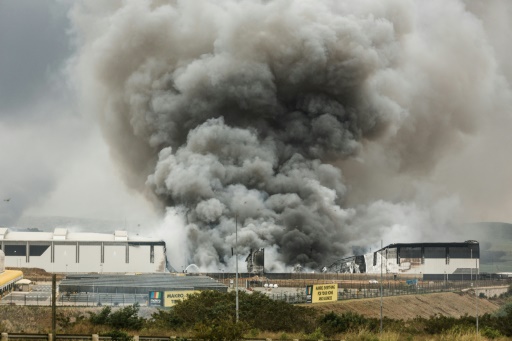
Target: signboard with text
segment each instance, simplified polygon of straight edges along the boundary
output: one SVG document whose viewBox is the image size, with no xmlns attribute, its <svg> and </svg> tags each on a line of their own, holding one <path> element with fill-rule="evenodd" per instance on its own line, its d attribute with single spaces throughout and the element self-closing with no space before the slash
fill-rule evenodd
<svg viewBox="0 0 512 341">
<path fill-rule="evenodd" d="M 200 292 L 196 290 L 186 290 L 184 291 L 165 291 L 164 294 L 164 306 L 167 307 L 171 307 L 173 306 L 180 301 L 186 299 L 189 295 L 193 294 L 198 293 Z"/>
<path fill-rule="evenodd" d="M 148 305 L 151 306 L 162 306 L 163 304 L 163 292 L 159 291 L 150 291 L 149 294 L 149 298 Z"/>
<path fill-rule="evenodd" d="M 319 285 L 312 285 L 312 290 L 311 303 L 334 302 L 338 300 L 338 284 L 321 284 Z"/>
</svg>

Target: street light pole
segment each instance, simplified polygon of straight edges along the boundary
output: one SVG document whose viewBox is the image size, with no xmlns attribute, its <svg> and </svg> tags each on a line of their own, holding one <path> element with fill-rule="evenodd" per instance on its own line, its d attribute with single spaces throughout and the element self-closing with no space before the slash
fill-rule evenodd
<svg viewBox="0 0 512 341">
<path fill-rule="evenodd" d="M 476 272 L 475 287 L 476 305 L 476 331 L 477 337 L 478 339 L 479 331 L 479 323 L 478 314 L 479 316 L 478 309 L 478 304 L 479 298 L 477 294 L 478 280 L 479 269 L 478 264 L 478 257 L 475 258 Z"/>
<path fill-rule="evenodd" d="M 238 241 L 237 234 L 237 214 L 235 214 L 235 253 L 236 261 L 235 259 L 236 265 L 236 275 L 235 279 L 236 293 L 236 321 L 238 324 L 239 318 L 239 304 L 238 285 L 238 258 L 237 239 Z"/>
<path fill-rule="evenodd" d="M 383 279 L 382 274 L 382 266 L 383 260 L 382 253 L 383 243 L 381 238 L 380 260 L 380 333 L 382 336 L 383 328 L 383 288 L 382 283 Z"/>
</svg>

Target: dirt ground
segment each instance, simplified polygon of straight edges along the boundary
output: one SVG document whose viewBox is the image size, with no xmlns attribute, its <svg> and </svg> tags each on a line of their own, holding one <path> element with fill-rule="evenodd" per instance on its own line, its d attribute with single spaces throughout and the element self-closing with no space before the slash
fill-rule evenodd
<svg viewBox="0 0 512 341">
<path fill-rule="evenodd" d="M 455 317 L 459 317 L 467 314 L 471 316 L 475 316 L 477 307 L 477 301 L 474 295 L 470 295 L 465 293 L 432 293 L 434 294 L 414 295 L 387 297 L 383 297 L 382 302 L 383 312 L 383 316 L 395 319 L 402 319 L 406 320 L 419 316 L 427 318 L 436 314 Z M 333 303 L 327 303 L 309 304 L 308 306 L 312 307 L 326 313 L 332 311 L 338 314 L 346 312 L 353 312 L 370 317 L 380 317 L 380 298 L 372 298 L 368 299 L 363 299 L 340 301 Z M 497 310 L 500 306 L 494 301 L 481 298 L 478 301 L 478 314 L 491 313 Z"/>
</svg>

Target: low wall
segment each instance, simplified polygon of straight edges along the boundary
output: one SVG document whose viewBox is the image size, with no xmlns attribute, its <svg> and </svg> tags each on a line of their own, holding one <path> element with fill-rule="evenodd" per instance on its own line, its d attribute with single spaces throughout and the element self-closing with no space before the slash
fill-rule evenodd
<svg viewBox="0 0 512 341">
<path fill-rule="evenodd" d="M 479 296 L 482 292 L 486 297 L 490 298 L 491 297 L 498 296 L 507 292 L 509 288 L 509 286 L 502 286 L 500 287 L 481 287 L 474 289 Z"/>
</svg>

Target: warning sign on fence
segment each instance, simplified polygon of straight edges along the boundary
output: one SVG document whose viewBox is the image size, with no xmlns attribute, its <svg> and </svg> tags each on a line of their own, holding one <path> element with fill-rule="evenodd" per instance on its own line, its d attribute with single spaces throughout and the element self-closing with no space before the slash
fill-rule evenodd
<svg viewBox="0 0 512 341">
<path fill-rule="evenodd" d="M 309 304 L 310 303 L 314 303 L 331 302 L 338 300 L 338 284 L 322 284 L 318 285 L 307 286 L 307 291 L 311 292 L 311 286 L 312 290 L 311 301 L 307 300 Z"/>
</svg>

